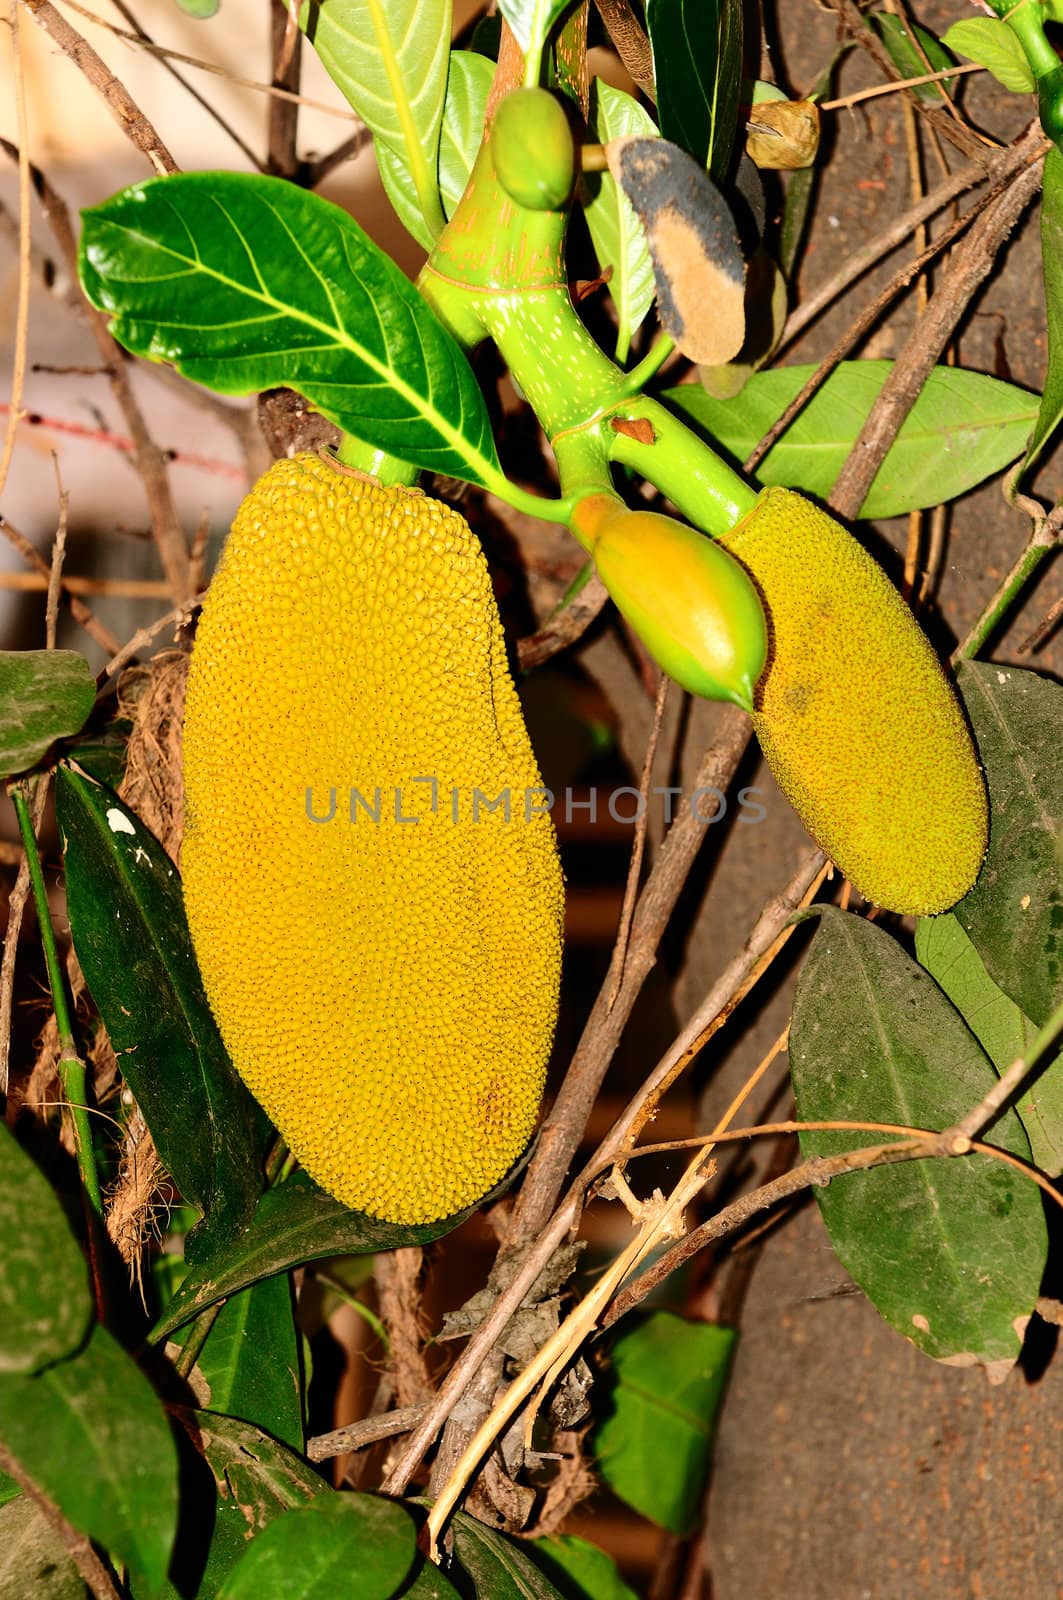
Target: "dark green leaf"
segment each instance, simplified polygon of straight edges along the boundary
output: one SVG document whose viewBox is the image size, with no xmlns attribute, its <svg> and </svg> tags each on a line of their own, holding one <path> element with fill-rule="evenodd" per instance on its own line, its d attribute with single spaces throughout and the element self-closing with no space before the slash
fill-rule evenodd
<svg viewBox="0 0 1063 1600">
<path fill-rule="evenodd" d="M 616 1340 L 612 1352 L 616 1381 L 611 1412 L 595 1431 L 595 1451 L 602 1478 L 620 1499 L 637 1511 L 679 1536 L 690 1532 L 696 1524 L 710 1460 L 715 1417 L 722 1398 L 735 1337 L 733 1329 L 688 1320 L 662 1310 L 642 1317 Z"/>
<path fill-rule="evenodd" d="M 1017 1058 L 1023 1056 L 1038 1030 L 990 978 L 983 963 L 954 914 L 920 919 L 916 928 L 916 956 L 964 1018 L 1000 1074 Z M 1049 1056 L 1044 1069 L 1014 1106 L 1029 1140 L 1035 1164 L 1053 1178 L 1063 1172 L 1063 1056 L 1053 1062 Z"/>
<path fill-rule="evenodd" d="M 460 1511 L 453 1520 L 452 1527 L 456 1562 L 471 1582 L 477 1600 L 563 1600 L 558 1591 L 529 1556 L 522 1544 L 508 1539 L 467 1514 Z"/>
<path fill-rule="evenodd" d="M 83 287 L 92 303 L 113 317 L 112 333 L 127 349 L 155 360 L 172 362 L 184 375 L 225 394 L 244 394 L 282 385 L 294 388 L 331 420 L 359 438 L 423 468 L 491 485 L 499 478 L 498 462 L 484 400 L 464 354 L 399 269 L 341 208 L 282 179 L 229 173 L 196 173 L 149 180 L 84 213 L 80 260 Z"/>
<path fill-rule="evenodd" d="M 214 1600 L 222 1584 L 249 1547 L 250 1539 L 285 1511 L 309 1504 L 315 1497 L 331 1494 L 326 1482 L 299 1457 L 255 1427 L 232 1418 L 201 1412 L 178 1412 L 182 1491 L 175 1558 L 161 1600 Z M 144 1600 L 139 1591 L 134 1589 L 135 1600 Z"/>
<path fill-rule="evenodd" d="M 1036 88 L 1034 75 L 1018 38 L 1005 22 L 989 17 L 962 19 L 953 24 L 942 37 L 942 42 L 953 52 L 985 67 L 1006 89 L 1016 93 L 1030 93 Z"/>
<path fill-rule="evenodd" d="M 299 1359 L 290 1285 L 286 1275 L 278 1275 L 257 1283 L 230 1297 L 223 1305 L 196 1364 L 209 1389 L 209 1399 L 202 1400 L 205 1409 L 256 1425 L 297 1452 L 303 1449 L 302 1400 Z"/>
<path fill-rule="evenodd" d="M 920 1160 L 840 1176 L 814 1192 L 833 1244 L 845 1268 L 890 1324 L 932 1357 L 956 1365 L 983 1364 L 994 1382 L 1002 1379 L 1018 1356 L 1026 1323 L 1037 1299 L 1046 1252 L 1046 1232 L 1039 1190 L 1020 1172 L 986 1156 Z M 882 929 L 835 908 L 825 908 L 795 992 L 789 1055 L 800 1120 L 863 1120 L 938 1130 L 950 1126 L 977 1104 L 996 1081 L 996 1074 L 973 1035 L 927 973 Z M 827 1156 L 882 1141 L 880 1133 L 809 1132 L 800 1135 L 805 1156 Z M 1030 1150 L 1020 1124 L 1010 1112 L 994 1124 L 991 1142 L 1028 1159 Z"/>
<path fill-rule="evenodd" d="M 867 518 L 889 517 L 940 504 L 976 486 L 1021 454 L 1038 406 L 1038 398 L 1010 384 L 962 368 L 934 367 L 876 476 L 860 511 Z M 826 498 L 893 365 L 889 361 L 859 360 L 841 363 L 762 461 L 757 473 L 764 484 L 788 487 Z M 814 365 L 785 366 L 754 375 L 736 398 L 717 402 L 694 384 L 668 390 L 663 397 L 695 421 L 738 461 L 745 459 L 814 372 Z"/>
<path fill-rule="evenodd" d="M 164 1581 L 177 1520 L 177 1464 L 174 1444 L 162 1405 L 140 1370 L 105 1330 L 97 1326 L 85 1350 L 33 1377 L 0 1377 L 0 1438 L 36 1485 L 59 1507 L 70 1523 L 142 1575 L 144 1595 L 156 1595 Z"/>
<path fill-rule="evenodd" d="M 235 1242 L 191 1270 L 151 1336 L 156 1339 L 167 1335 L 206 1307 L 254 1282 L 309 1261 L 335 1255 L 371 1253 L 429 1242 L 453 1230 L 471 1214 L 475 1206 L 449 1219 L 418 1225 L 395 1224 L 374 1219 L 343 1206 L 315 1186 L 304 1172 L 263 1194 L 251 1224 Z"/>
<path fill-rule="evenodd" d="M 59 1535 L 35 1503 L 23 1496 L 0 1509 L 0 1594 L 15 1600 L 85 1600 L 88 1593 L 85 1583 Z"/>
<path fill-rule="evenodd" d="M 1043 275 L 1047 329 L 1047 360 L 1044 387 L 1041 403 L 1022 469 L 1024 474 L 1038 459 L 1063 418 L 1063 155 L 1054 147 L 1045 158 L 1040 220 Z"/>
<path fill-rule="evenodd" d="M 53 1189 L 5 1126 L 0 1123 L 0 1373 L 31 1373 L 73 1352 L 85 1338 L 94 1311 L 85 1262 Z"/>
<path fill-rule="evenodd" d="M 387 146 L 407 174 L 432 240 L 441 232 L 443 221 L 436 178 L 436 161 L 447 74 L 452 25 L 451 0 L 390 0 L 383 6 L 376 0 L 304 0 L 299 13 L 300 24 L 332 79 L 373 134 L 378 146 Z"/>
<path fill-rule="evenodd" d="M 159 1155 L 184 1197 L 208 1214 L 207 1232 L 225 1237 L 248 1221 L 262 1187 L 260 1114 L 229 1061 L 206 1000 L 189 937 L 177 871 L 152 834 L 111 791 L 81 775 L 62 768 L 57 779 L 57 815 L 64 842 L 69 916 L 79 962 L 129 1083 L 153 1135 Z"/>
<path fill-rule="evenodd" d="M 661 134 L 684 149 L 721 184 L 726 178 L 737 130 L 742 71 L 742 0 L 646 0 L 646 23 L 652 50 Z"/>
<path fill-rule="evenodd" d="M 512 31 L 523 53 L 540 54 L 554 23 L 570 0 L 499 0 L 499 9 Z"/>
<path fill-rule="evenodd" d="M 581 1538 L 570 1535 L 540 1537 L 526 1543 L 525 1549 L 555 1585 L 565 1600 L 638 1600 L 638 1596 L 624 1581 L 613 1559 L 597 1546 Z"/>
<path fill-rule="evenodd" d="M 600 269 L 612 271 L 607 285 L 617 313 L 617 360 L 626 359 L 631 339 L 652 306 L 656 294 L 653 266 L 646 234 L 631 204 L 609 171 L 585 176 L 583 181 L 589 195 L 584 206 L 586 220 Z M 652 119 L 633 97 L 597 78 L 592 84 L 591 125 L 595 137 L 601 144 L 624 136 L 653 137 L 657 131 Z"/>
<path fill-rule="evenodd" d="M 66 650 L 32 650 L 28 651 L 0 651 L 0 777 L 7 777 L 33 768 L 56 739 L 76 734 L 87 720 L 95 701 L 96 685 L 87 661 L 78 653 Z"/>
<path fill-rule="evenodd" d="M 452 51 L 439 141 L 438 182 L 445 216 L 449 219 L 462 195 L 482 139 L 487 98 L 494 72 L 493 64 L 484 56 L 469 51 Z M 383 186 L 400 220 L 413 237 L 428 251 L 435 238 L 424 219 L 419 199 L 409 170 L 387 145 L 377 143 L 376 154 Z"/>
<path fill-rule="evenodd" d="M 416 1528 L 410 1513 L 397 1503 L 362 1494 L 332 1492 L 320 1496 L 304 1507 L 286 1512 L 256 1536 L 223 1585 L 219 1600 L 320 1600 L 341 1594 L 351 1600 L 388 1600 L 399 1591 L 416 1558 Z"/>
<path fill-rule="evenodd" d="M 1063 822 L 1063 763 L 1059 760 L 1063 732 L 1063 687 L 1028 671 L 964 661 L 956 674 L 987 776 L 991 807 L 989 850 L 978 881 L 953 911 L 977 950 L 992 979 L 1039 1028 L 1063 997 L 1063 860 L 1060 853 Z"/>
<path fill-rule="evenodd" d="M 910 25 L 903 17 L 887 12 L 874 12 L 871 17 L 894 64 L 904 78 L 915 78 L 954 67 L 955 62 L 936 36 L 925 28 Z M 913 92 L 917 98 L 931 103 L 940 102 L 954 93 L 954 80 L 946 79 L 941 82 L 918 85 Z"/>
</svg>

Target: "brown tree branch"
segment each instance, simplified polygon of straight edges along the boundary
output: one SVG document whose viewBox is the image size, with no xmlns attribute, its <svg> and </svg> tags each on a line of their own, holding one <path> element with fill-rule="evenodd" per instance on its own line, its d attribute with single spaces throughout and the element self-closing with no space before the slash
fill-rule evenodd
<svg viewBox="0 0 1063 1600">
<path fill-rule="evenodd" d="M 302 32 L 296 29 L 293 36 L 290 30 L 291 12 L 283 0 L 271 0 L 270 17 L 272 86 L 297 95 L 300 85 L 302 54 Z M 298 174 L 297 133 L 300 106 L 297 100 L 272 96 L 268 105 L 268 172 L 292 180 Z"/>
<path fill-rule="evenodd" d="M 179 170 L 176 162 L 152 124 L 129 94 L 125 87 L 88 42 L 57 9 L 51 0 L 21 0 L 23 4 L 59 47 L 75 64 L 102 97 L 122 131 L 138 149 L 142 151 L 159 174 L 173 173 Z"/>
<path fill-rule="evenodd" d="M 961 195 L 981 183 L 1006 184 L 1031 159 L 1031 144 L 1041 146 L 1037 153 L 1042 153 L 1049 147 L 1041 132 L 1039 122 L 1035 121 L 1006 149 L 995 154 L 988 164 L 972 163 L 939 184 L 921 201 L 911 206 L 873 240 L 847 257 L 836 273 L 815 291 L 804 298 L 787 320 L 776 351 L 776 355 L 810 325 L 821 312 L 883 257 L 893 251 L 924 223 Z"/>
<path fill-rule="evenodd" d="M 423 1418 L 427 1406 L 422 1403 L 393 1409 L 380 1415 L 367 1417 L 330 1432 L 311 1438 L 307 1444 L 307 1455 L 312 1462 L 319 1462 L 364 1449 L 370 1445 L 409 1431 Z"/>
<path fill-rule="evenodd" d="M 638 996 L 655 962 L 660 941 L 719 804 L 714 797 L 695 811 L 692 797 L 700 790 L 726 792 L 752 735 L 748 717 L 739 708 L 728 707 L 722 716 L 719 734 L 703 759 L 692 788 L 669 831 L 637 903 L 620 985 L 615 994 L 612 970 L 603 982 L 557 1097 L 546 1120 L 513 1212 L 506 1247 L 531 1239 L 544 1224 L 557 1199 L 601 1085 Z"/>
<path fill-rule="evenodd" d="M 111 335 L 105 315 L 85 301 L 88 319 L 116 400 L 122 412 L 134 446 L 134 461 L 144 484 L 155 543 L 175 600 L 181 602 L 191 599 L 193 588 L 187 543 L 176 512 L 168 478 L 166 453 L 154 443 L 134 394 L 124 353 Z M 69 211 L 45 174 L 37 167 L 31 165 L 31 177 L 37 196 L 72 278 L 78 282 L 78 250 Z M 0 139 L 0 144 L 12 159 L 17 159 L 18 151 L 7 139 Z"/>
<path fill-rule="evenodd" d="M 1043 140 L 1032 127 L 1018 142 L 1027 154 L 1027 165 L 975 221 L 963 242 L 957 247 L 924 314 L 917 321 L 893 367 L 833 487 L 829 503 L 841 517 L 856 518 L 884 458 L 924 384 L 976 292 L 993 267 L 1002 244 L 1042 184 Z"/>
<path fill-rule="evenodd" d="M 514 1274 L 452 1368 L 382 1485 L 383 1493 L 397 1495 L 403 1493 L 424 1454 L 482 1366 L 489 1359 L 504 1328 L 571 1228 L 578 1222 L 587 1185 L 624 1153 L 628 1134 L 645 1104 L 658 1094 L 664 1081 L 670 1081 L 695 1040 L 702 1035 L 711 1021 L 745 985 L 754 968 L 779 937 L 824 863 L 821 853 L 807 855 L 782 893 L 767 902 L 744 946 L 715 985 L 690 1025 L 685 1028 L 572 1184 L 565 1199 L 538 1231 L 516 1266 Z M 643 897 L 649 893 L 652 877 Z"/>
<path fill-rule="evenodd" d="M 75 1529 L 54 1504 L 39 1488 L 5 1447 L 0 1442 L 0 1468 L 19 1485 L 24 1494 L 36 1504 L 68 1552 L 95 1600 L 123 1600 L 122 1593 L 114 1576 L 101 1560 L 89 1539 Z"/>
</svg>

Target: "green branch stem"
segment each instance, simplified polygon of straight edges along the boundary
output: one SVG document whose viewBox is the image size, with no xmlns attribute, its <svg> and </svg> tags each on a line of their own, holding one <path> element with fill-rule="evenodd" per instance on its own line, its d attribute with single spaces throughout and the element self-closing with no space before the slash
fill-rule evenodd
<svg viewBox="0 0 1063 1600">
<path fill-rule="evenodd" d="M 602 351 L 580 319 L 569 295 L 564 255 L 567 211 L 534 211 L 518 206 L 497 183 L 489 142 L 482 147 L 464 196 L 421 273 L 418 286 L 443 322 L 466 349 L 490 337 L 534 411 L 555 452 L 563 498 L 545 503 L 510 486 L 489 486 L 516 508 L 570 524 L 578 502 L 590 494 L 613 493 L 611 465 L 629 466 L 668 497 L 695 526 L 716 537 L 728 532 L 754 505 L 758 494 L 685 424 L 640 391 L 675 347 L 662 335 L 642 362 L 627 374 Z"/>
<path fill-rule="evenodd" d="M 102 1198 L 87 1104 L 87 1073 L 76 1047 L 67 987 L 56 943 L 42 867 L 26 787 L 19 780 L 9 786 L 27 862 L 56 1020 L 60 1050 L 58 1069 L 64 1097 L 72 1115 L 76 1157 L 86 1198 L 97 1218 L 102 1217 Z"/>
<path fill-rule="evenodd" d="M 1033 534 L 1009 572 L 953 655 L 953 663 L 976 658 L 1047 558 L 1060 546 L 1060 521 L 1063 516 L 1063 508 L 1058 507 L 1051 514 L 1036 519 Z"/>
</svg>

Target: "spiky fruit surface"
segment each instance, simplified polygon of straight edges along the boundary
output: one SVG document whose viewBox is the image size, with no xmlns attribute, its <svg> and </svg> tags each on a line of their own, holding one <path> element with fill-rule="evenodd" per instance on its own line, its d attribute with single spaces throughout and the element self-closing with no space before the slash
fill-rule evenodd
<svg viewBox="0 0 1063 1600">
<path fill-rule="evenodd" d="M 307 454 L 275 464 L 241 505 L 207 599 L 192 659 L 184 735 L 187 822 L 182 864 L 189 923 L 208 995 L 235 1065 L 313 1178 L 341 1201 L 386 1221 L 421 1222 L 443 1218 L 481 1198 L 521 1153 L 535 1122 L 556 1015 L 561 951 L 562 883 L 552 822 L 541 810 L 540 778 L 506 663 L 503 636 L 482 551 L 462 516 L 420 493 L 377 486 Z M 507 792 L 510 815 L 486 807 Z"/>
<path fill-rule="evenodd" d="M 772 487 L 722 541 L 752 574 L 766 606 L 770 640 L 768 667 L 756 690 L 754 723 L 766 757 L 781 787 L 811 833 L 866 898 L 895 912 L 925 915 L 946 910 L 966 893 L 978 874 L 987 844 L 988 817 L 984 782 L 959 704 L 926 638 L 885 573 L 850 535 L 828 515 L 791 490 Z"/>
</svg>

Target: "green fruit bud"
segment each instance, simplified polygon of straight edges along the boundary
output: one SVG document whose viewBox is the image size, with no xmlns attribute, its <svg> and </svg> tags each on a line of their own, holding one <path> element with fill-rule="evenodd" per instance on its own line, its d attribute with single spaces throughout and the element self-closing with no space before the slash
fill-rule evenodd
<svg viewBox="0 0 1063 1600">
<path fill-rule="evenodd" d="M 704 698 L 730 701 L 752 711 L 754 687 L 766 664 L 768 643 L 764 616 L 757 592 L 741 564 L 711 539 L 672 518 L 657 513 L 610 509 L 607 497 L 593 497 L 598 513 L 578 518 L 589 541 L 598 571 L 614 602 L 660 666 L 685 689 Z"/>
<path fill-rule="evenodd" d="M 532 87 L 515 90 L 503 100 L 495 114 L 491 135 L 491 152 L 496 174 L 503 189 L 519 205 L 528 209 L 545 211 L 562 209 L 570 197 L 575 179 L 576 155 L 571 127 L 562 104 L 545 89 Z"/>
</svg>

